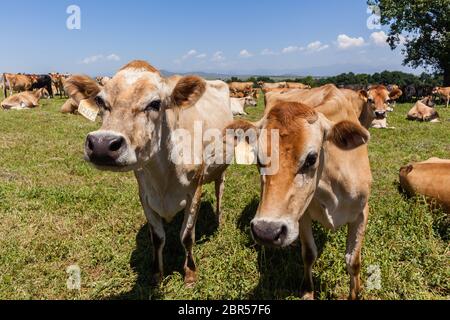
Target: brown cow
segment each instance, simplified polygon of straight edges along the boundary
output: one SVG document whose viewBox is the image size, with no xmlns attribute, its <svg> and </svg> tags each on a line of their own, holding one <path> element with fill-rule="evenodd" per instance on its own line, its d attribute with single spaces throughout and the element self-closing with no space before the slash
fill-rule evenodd
<svg viewBox="0 0 450 320">
<path fill-rule="evenodd" d="M 232 97 L 241 98 L 241 96 L 237 96 L 243 94 L 242 98 L 251 94 L 253 90 L 253 82 L 232 82 L 228 84 L 230 92 L 230 96 Z"/>
<path fill-rule="evenodd" d="M 260 144 L 258 161 L 261 172 L 261 200 L 255 216 L 251 223 L 251 229 L 254 239 L 260 244 L 278 247 L 287 247 L 300 237 L 304 267 L 304 277 L 302 287 L 302 297 L 306 299 L 314 299 L 312 268 L 317 256 L 317 251 L 312 231 L 312 221 L 317 221 L 327 228 L 335 230 L 348 225 L 347 247 L 345 259 L 350 278 L 350 299 L 358 298 L 360 289 L 361 249 L 369 212 L 368 201 L 372 179 L 366 142 L 370 139 L 368 131 L 359 125 L 357 117 L 349 110 L 349 117 L 343 121 L 340 115 L 333 112 L 337 100 L 338 109 L 348 108 L 348 100 L 329 97 L 328 102 L 314 109 L 301 103 L 281 101 L 276 102 L 259 122 L 255 125 L 242 121 L 236 121 L 229 129 L 255 130 L 271 136 L 271 130 L 278 130 L 280 139 L 278 149 L 271 143 Z M 268 166 L 280 168 L 277 172 L 270 174 L 265 171 Z M 271 161 L 267 164 L 266 157 L 271 157 Z"/>
<path fill-rule="evenodd" d="M 44 87 L 33 92 L 29 91 L 18 93 L 10 96 L 1 102 L 1 107 L 6 110 L 18 110 L 29 109 L 34 108 L 39 106 L 40 99 L 44 97 L 47 98 L 49 97 L 49 93 Z"/>
<path fill-rule="evenodd" d="M 291 82 L 287 82 L 287 88 L 294 89 L 311 89 L 311 86 L 303 84 L 304 83 Z"/>
<path fill-rule="evenodd" d="M 439 96 L 444 99 L 446 100 L 446 105 L 447 109 L 449 107 L 450 99 L 450 87 L 437 87 L 435 88 L 434 88 L 432 93 Z"/>
<path fill-rule="evenodd" d="M 8 95 L 8 89 L 11 96 L 15 92 L 19 92 L 28 91 L 32 89 L 33 83 L 35 83 L 37 79 L 27 75 L 19 74 L 3 73 L 2 78 L 3 76 L 4 89 L 3 87 L 5 99 Z"/>
<path fill-rule="evenodd" d="M 433 97 L 429 96 L 417 102 L 412 109 L 408 112 L 407 117 L 408 120 L 412 120 L 432 122 L 439 122 L 439 115 L 433 106 L 432 98 Z"/>
<path fill-rule="evenodd" d="M 195 227 L 202 194 L 202 184 L 215 182 L 217 202 L 216 213 L 220 217 L 220 205 L 224 187 L 224 172 L 228 165 L 215 161 L 215 145 L 223 143 L 218 139 L 200 142 L 198 147 L 193 147 L 189 137 L 195 137 L 199 126 L 205 131 L 211 129 L 219 130 L 219 134 L 233 119 L 229 103 L 229 90 L 226 84 L 219 85 L 218 81 L 208 82 L 196 76 L 188 76 L 169 79 L 163 78 L 159 71 L 144 61 L 133 61 L 125 66 L 101 89 L 94 80 L 88 83 L 81 78 L 81 84 L 74 77 L 70 85 L 85 93 L 97 92 L 93 102 L 102 110 L 102 126 L 100 130 L 91 133 L 86 137 L 85 152 L 85 159 L 98 169 L 121 172 L 134 171 L 139 187 L 140 200 L 149 224 L 154 251 L 152 267 L 153 279 L 159 282 L 163 276 L 163 250 L 165 243 L 164 221 L 171 222 L 179 212 L 184 211 L 185 217 L 180 236 L 182 244 L 185 249 L 185 284 L 192 285 L 196 280 L 196 267 L 193 255 L 193 246 L 195 242 Z"/>
<path fill-rule="evenodd" d="M 387 113 L 393 102 L 401 96 L 401 89 L 394 89 L 390 93 L 386 86 L 382 85 L 376 85 L 370 87 L 368 91 L 361 91 L 366 97 L 369 104 L 374 111 L 375 120 L 374 120 L 372 125 L 374 128 L 378 128 L 383 129 L 388 128 L 387 121 Z"/>
<path fill-rule="evenodd" d="M 450 160 L 445 160 L 436 158 L 432 158 L 424 162 L 410 164 L 400 169 L 400 183 L 402 188 L 409 196 L 422 195 L 437 202 L 438 204 L 442 206 L 445 212 L 450 213 Z"/>
<path fill-rule="evenodd" d="M 64 91 L 68 93 L 69 98 L 63 105 L 60 111 L 63 113 L 67 113 L 76 114 L 81 100 L 92 99 L 99 93 L 100 89 L 99 85 L 94 80 L 87 76 L 81 75 L 74 75 L 64 80 Z"/>
</svg>

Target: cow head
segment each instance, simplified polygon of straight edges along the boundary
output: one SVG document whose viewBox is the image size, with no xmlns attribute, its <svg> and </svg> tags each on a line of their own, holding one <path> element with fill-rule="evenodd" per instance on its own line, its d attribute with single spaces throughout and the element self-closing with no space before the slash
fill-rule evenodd
<svg viewBox="0 0 450 320">
<path fill-rule="evenodd" d="M 378 86 L 370 87 L 368 91 L 360 90 L 360 95 L 366 100 L 373 112 L 374 117 L 379 120 L 386 119 L 389 107 L 392 102 L 400 97 L 402 93 L 400 89 L 395 88 L 390 92 L 383 84 Z"/>
<path fill-rule="evenodd" d="M 245 98 L 245 105 L 248 106 L 253 106 L 253 107 L 257 106 L 257 102 L 253 96 L 248 96 L 246 97 Z"/>
<path fill-rule="evenodd" d="M 261 171 L 261 200 L 255 217 L 251 222 L 251 231 L 254 238 L 258 243 L 269 246 L 284 247 L 290 245 L 297 239 L 299 232 L 299 224 L 315 193 L 322 174 L 327 144 L 333 144 L 342 149 L 348 150 L 356 148 L 366 143 L 369 139 L 369 132 L 359 125 L 352 122 L 346 121 L 335 124 L 313 109 L 302 104 L 281 102 L 274 106 L 265 118 L 254 128 L 259 134 L 260 141 L 271 141 L 270 138 L 262 140 L 261 135 L 271 135 L 274 129 L 279 132 L 279 142 L 278 147 L 271 143 L 259 143 L 258 164 Z M 237 121 L 229 127 L 233 129 L 248 130 L 249 123 Z M 278 161 L 278 171 L 268 175 L 264 175 L 265 167 L 274 165 L 272 161 Z M 267 164 L 264 158 L 270 158 L 271 163 Z"/>
<path fill-rule="evenodd" d="M 93 100 L 100 109 L 102 117 L 102 126 L 100 130 L 90 133 L 87 137 L 85 145 L 85 159 L 93 164 L 98 168 L 103 170 L 122 171 L 135 170 L 141 168 L 155 156 L 161 149 L 161 145 L 168 142 L 163 141 L 164 128 L 167 120 L 165 114 L 168 109 L 185 108 L 192 106 L 199 100 L 206 90 L 206 82 L 200 78 L 191 76 L 181 77 L 175 84 L 171 84 L 163 78 L 155 68 L 143 61 L 133 61 L 121 69 L 98 93 Z M 93 80 L 92 84 L 98 86 Z"/>
</svg>

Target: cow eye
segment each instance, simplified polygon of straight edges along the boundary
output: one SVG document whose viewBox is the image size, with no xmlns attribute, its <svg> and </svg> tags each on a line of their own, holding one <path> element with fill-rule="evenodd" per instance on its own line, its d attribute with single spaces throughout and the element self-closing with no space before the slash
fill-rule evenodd
<svg viewBox="0 0 450 320">
<path fill-rule="evenodd" d="M 101 109 L 107 109 L 106 106 L 105 102 L 104 101 L 101 97 L 98 96 L 94 98 L 96 105 Z"/>
<path fill-rule="evenodd" d="M 374 99 L 372 98 L 368 98 L 368 102 L 370 103 L 374 103 Z"/>
<path fill-rule="evenodd" d="M 390 99 L 386 100 L 387 105 L 388 104 L 391 104 L 393 102 L 391 101 L 393 100 Z"/>
<path fill-rule="evenodd" d="M 302 170 L 306 170 L 312 168 L 316 163 L 318 158 L 318 154 L 315 152 L 310 152 L 312 153 L 308 154 L 307 158 L 306 158 L 302 168 Z"/>
<path fill-rule="evenodd" d="M 156 100 L 152 101 L 150 104 L 149 103 L 145 109 L 145 111 L 151 111 L 149 110 L 159 111 L 161 107 L 161 100 Z"/>
</svg>

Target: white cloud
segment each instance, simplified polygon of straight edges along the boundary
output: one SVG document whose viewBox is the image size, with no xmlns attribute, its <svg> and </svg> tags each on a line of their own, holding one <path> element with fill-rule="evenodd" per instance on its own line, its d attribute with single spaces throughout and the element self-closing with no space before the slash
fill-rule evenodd
<svg viewBox="0 0 450 320">
<path fill-rule="evenodd" d="M 320 41 L 316 41 L 309 44 L 308 45 L 306 49 L 310 52 L 319 52 L 329 48 L 329 45 L 322 44 Z"/>
<path fill-rule="evenodd" d="M 204 53 L 197 55 L 196 58 L 201 59 L 203 59 L 207 57 L 208 56 Z"/>
<path fill-rule="evenodd" d="M 381 31 L 377 32 L 373 32 L 370 36 L 371 39 L 374 44 L 378 46 L 383 47 L 388 45 L 387 42 L 386 43 L 388 37 L 384 31 Z"/>
<path fill-rule="evenodd" d="M 337 42 L 338 48 L 344 50 L 349 49 L 355 47 L 360 47 L 365 45 L 366 44 L 364 38 L 360 37 L 356 38 L 349 37 L 348 35 L 342 34 L 337 37 Z"/>
<path fill-rule="evenodd" d="M 113 54 L 108 55 L 106 58 L 106 60 L 111 61 L 120 61 L 120 57 L 116 54 L 113 53 Z"/>
<path fill-rule="evenodd" d="M 106 56 L 102 54 L 95 55 L 88 57 L 84 58 L 81 62 L 83 64 L 90 64 L 102 61 L 120 61 L 120 57 L 116 54 L 113 53 L 113 54 L 106 55 Z"/>
<path fill-rule="evenodd" d="M 182 60 L 185 60 L 190 58 L 198 54 L 198 52 L 194 49 L 192 49 L 186 53 L 182 58 Z"/>
<path fill-rule="evenodd" d="M 302 51 L 305 49 L 302 47 L 294 46 L 290 46 L 288 47 L 287 47 L 283 49 L 282 48 L 282 53 L 285 54 L 293 53 Z"/>
<path fill-rule="evenodd" d="M 275 52 L 271 50 L 266 48 L 267 49 L 265 49 L 261 51 L 261 55 L 267 56 L 270 55 L 276 55 L 276 53 Z"/>
<path fill-rule="evenodd" d="M 244 58 L 248 58 L 253 56 L 253 54 L 248 51 L 249 50 L 244 49 L 240 51 L 239 56 Z"/>
<path fill-rule="evenodd" d="M 222 51 L 218 51 L 214 53 L 212 59 L 210 59 L 214 62 L 220 62 L 225 60 L 225 58 Z"/>
</svg>

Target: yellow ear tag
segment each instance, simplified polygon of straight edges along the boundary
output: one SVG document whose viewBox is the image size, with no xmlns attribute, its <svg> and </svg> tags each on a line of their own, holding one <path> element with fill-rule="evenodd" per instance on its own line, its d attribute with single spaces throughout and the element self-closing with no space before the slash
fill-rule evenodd
<svg viewBox="0 0 450 320">
<path fill-rule="evenodd" d="M 235 148 L 235 160 L 236 164 L 243 165 L 252 165 L 256 164 L 256 152 L 254 148 L 244 140 L 238 143 Z"/>
<path fill-rule="evenodd" d="M 89 120 L 95 122 L 98 114 L 99 113 L 99 109 L 92 101 L 92 100 L 85 99 L 80 101 L 78 109 L 78 113 L 79 113 Z"/>
</svg>

